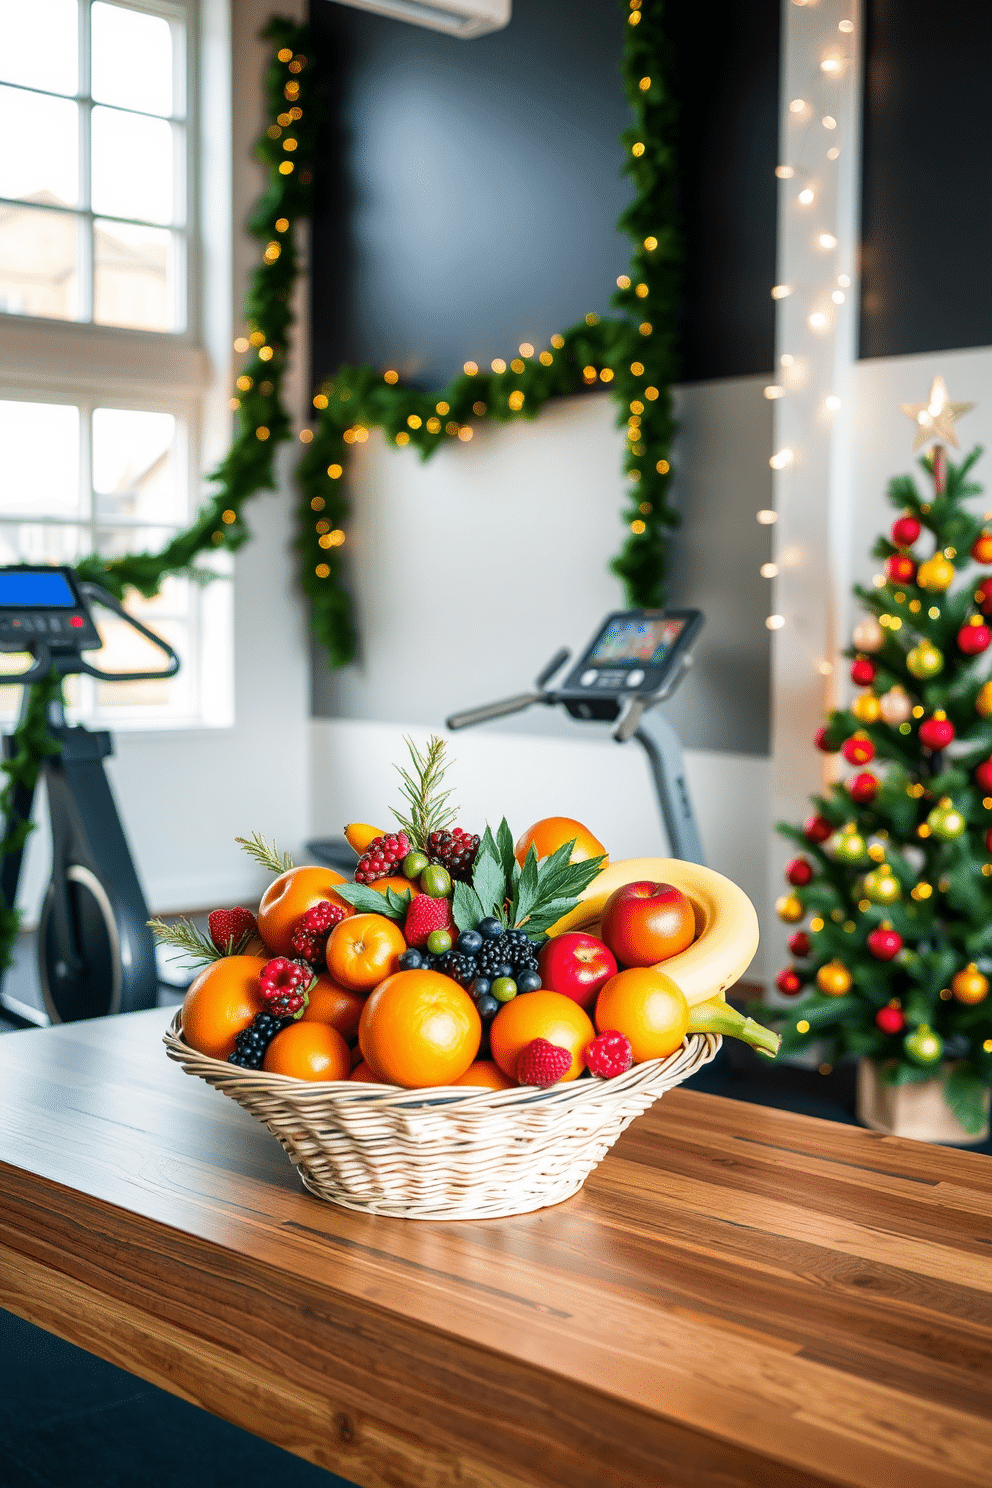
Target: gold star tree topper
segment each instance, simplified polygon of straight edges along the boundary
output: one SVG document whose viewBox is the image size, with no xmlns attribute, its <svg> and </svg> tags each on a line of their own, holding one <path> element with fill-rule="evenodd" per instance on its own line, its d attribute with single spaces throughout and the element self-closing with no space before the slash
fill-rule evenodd
<svg viewBox="0 0 992 1488">
<path fill-rule="evenodd" d="M 928 402 L 924 403 L 900 405 L 900 410 L 914 421 L 916 428 L 912 449 L 914 453 L 935 442 L 944 442 L 957 448 L 959 444 L 955 428 L 956 419 L 975 408 L 974 402 L 956 403 L 950 402 L 943 377 L 938 376 L 933 379 Z"/>
</svg>

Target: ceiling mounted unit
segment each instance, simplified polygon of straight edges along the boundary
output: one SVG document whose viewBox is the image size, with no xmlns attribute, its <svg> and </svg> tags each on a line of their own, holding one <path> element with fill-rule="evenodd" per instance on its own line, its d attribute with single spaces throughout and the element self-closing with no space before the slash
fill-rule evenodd
<svg viewBox="0 0 992 1488">
<path fill-rule="evenodd" d="M 344 4 L 395 19 L 439 31 L 464 39 L 471 39 L 503 28 L 508 24 L 511 14 L 511 0 L 339 0 Z"/>
</svg>

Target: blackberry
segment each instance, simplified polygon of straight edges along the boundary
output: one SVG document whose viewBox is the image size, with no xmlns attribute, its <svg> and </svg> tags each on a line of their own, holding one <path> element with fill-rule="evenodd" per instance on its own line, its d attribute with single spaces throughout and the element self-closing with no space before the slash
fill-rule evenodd
<svg viewBox="0 0 992 1488">
<path fill-rule="evenodd" d="M 476 976 L 476 964 L 473 958 L 454 950 L 448 950 L 438 958 L 437 970 L 457 981 L 462 987 L 468 988 Z"/>
<path fill-rule="evenodd" d="M 261 1067 L 267 1048 L 277 1033 L 294 1021 L 293 1017 L 280 1017 L 268 1012 L 261 1012 L 256 1014 L 250 1025 L 235 1037 L 235 1051 L 227 1057 L 229 1063 L 247 1069 L 257 1069 Z"/>
<path fill-rule="evenodd" d="M 456 827 L 449 830 L 432 832 L 429 836 L 425 847 L 432 863 L 440 863 L 454 879 L 470 883 L 474 863 L 480 841 L 478 834 L 471 835 Z"/>
<path fill-rule="evenodd" d="M 505 974 L 498 969 L 509 965 L 509 955 L 512 943 L 504 932 L 498 936 L 485 940 L 475 959 L 477 974 L 493 979 L 498 975 Z"/>
</svg>

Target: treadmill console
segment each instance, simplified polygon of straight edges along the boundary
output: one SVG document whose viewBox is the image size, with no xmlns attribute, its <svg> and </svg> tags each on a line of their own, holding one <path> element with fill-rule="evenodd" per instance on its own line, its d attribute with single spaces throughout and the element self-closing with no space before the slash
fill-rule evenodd
<svg viewBox="0 0 992 1488">
<path fill-rule="evenodd" d="M 32 645 L 43 641 L 49 651 L 78 651 L 99 649 L 102 643 L 72 569 L 64 567 L 18 565 L 0 568 L 0 652 L 17 652 L 30 649 Z"/>
<path fill-rule="evenodd" d="M 571 715 L 577 718 L 615 720 L 626 698 L 631 696 L 654 697 L 677 676 L 704 621 L 699 610 L 628 610 L 610 614 L 555 693 Z"/>
</svg>

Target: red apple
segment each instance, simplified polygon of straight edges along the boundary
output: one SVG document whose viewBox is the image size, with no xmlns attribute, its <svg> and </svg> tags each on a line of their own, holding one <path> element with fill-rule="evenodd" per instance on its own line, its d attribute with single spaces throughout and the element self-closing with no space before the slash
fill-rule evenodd
<svg viewBox="0 0 992 1488">
<path fill-rule="evenodd" d="M 539 953 L 539 970 L 544 988 L 567 996 L 586 1009 L 591 1007 L 600 989 L 618 970 L 616 958 L 603 942 L 591 935 L 579 932 L 569 932 L 548 940 Z"/>
<path fill-rule="evenodd" d="M 601 920 L 602 938 L 624 968 L 652 966 L 677 954 L 691 944 L 695 936 L 695 920 L 691 902 L 683 892 L 671 884 L 640 881 L 621 886 L 611 894 L 604 907 Z"/>
</svg>

